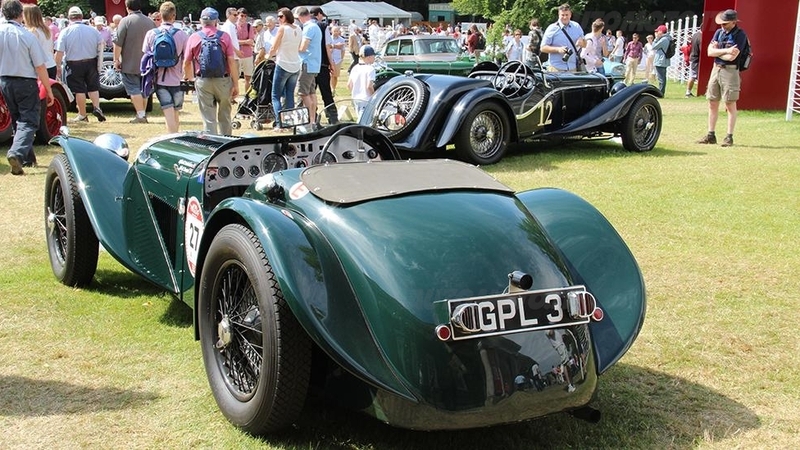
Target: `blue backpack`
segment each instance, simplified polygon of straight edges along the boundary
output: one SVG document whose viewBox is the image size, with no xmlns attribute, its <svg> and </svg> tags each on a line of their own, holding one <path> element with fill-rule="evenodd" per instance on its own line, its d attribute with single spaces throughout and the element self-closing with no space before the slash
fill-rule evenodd
<svg viewBox="0 0 800 450">
<path fill-rule="evenodd" d="M 218 31 L 212 36 L 207 36 L 204 31 L 199 31 L 201 34 L 201 47 L 199 55 L 200 73 L 200 77 L 205 78 L 217 78 L 224 77 L 227 72 L 227 59 L 221 43 L 222 32 Z"/>
<path fill-rule="evenodd" d="M 176 44 L 174 39 L 174 35 L 179 29 L 172 27 L 168 29 L 162 29 L 157 35 L 154 40 L 153 47 L 153 55 L 155 67 L 162 68 L 166 68 L 173 67 L 178 64 L 179 57 Z"/>
</svg>

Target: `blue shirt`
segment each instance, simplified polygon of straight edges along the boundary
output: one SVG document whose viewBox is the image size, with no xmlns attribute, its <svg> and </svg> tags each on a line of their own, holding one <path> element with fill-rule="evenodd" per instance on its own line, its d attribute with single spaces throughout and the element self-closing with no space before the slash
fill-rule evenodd
<svg viewBox="0 0 800 450">
<path fill-rule="evenodd" d="M 93 27 L 86 25 L 79 21 L 72 21 L 68 27 L 61 31 L 55 45 L 55 51 L 64 52 L 64 61 L 77 61 L 95 58 L 99 56 L 101 50 L 104 46 L 103 40 L 99 32 Z"/>
<path fill-rule="evenodd" d="M 322 32 L 318 25 L 313 21 L 310 20 L 303 25 L 302 39 L 306 39 L 309 40 L 309 44 L 304 52 L 300 53 L 301 60 L 306 66 L 306 72 L 312 74 L 320 73 L 321 64 L 322 60 L 321 56 L 322 46 Z"/>
<path fill-rule="evenodd" d="M 660 37 L 653 42 L 652 46 L 652 50 L 654 53 L 654 58 L 653 62 L 655 67 L 669 67 L 671 63 L 669 58 L 666 57 L 666 52 L 669 45 L 671 39 L 670 35 L 665 33 Z"/>
<path fill-rule="evenodd" d="M 560 71 L 571 70 L 575 70 L 577 66 L 577 56 L 575 50 L 577 46 L 577 41 L 584 36 L 583 30 L 577 22 L 571 21 L 565 28 L 572 41 L 572 44 L 562 30 L 562 24 L 558 21 L 548 26 L 544 33 L 543 41 L 543 45 L 558 47 L 565 47 L 573 51 L 573 53 L 566 62 L 562 61 L 561 54 L 555 54 L 549 58 L 549 62 L 552 67 Z"/>
<path fill-rule="evenodd" d="M 44 50 L 34 35 L 20 24 L 12 21 L 0 24 L 0 55 L 4 55 L 0 60 L 0 76 L 10 76 L 37 79 L 35 67 L 43 66 L 46 60 Z"/>
</svg>

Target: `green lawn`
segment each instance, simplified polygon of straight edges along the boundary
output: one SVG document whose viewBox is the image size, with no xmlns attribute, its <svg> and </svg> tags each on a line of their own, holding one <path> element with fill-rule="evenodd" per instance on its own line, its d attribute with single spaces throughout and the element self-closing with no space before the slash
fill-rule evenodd
<svg viewBox="0 0 800 450">
<path fill-rule="evenodd" d="M 236 430 L 220 415 L 207 384 L 198 343 L 194 341 L 190 310 L 124 269 L 103 252 L 94 285 L 81 291 L 59 285 L 51 274 L 45 246 L 42 210 L 45 168 L 59 148 L 36 147 L 41 167 L 22 177 L 12 177 L 4 157 L 0 161 L 0 227 L 3 231 L 0 265 L 0 448 L 183 448 L 396 449 L 437 448 L 469 449 L 592 448 L 800 448 L 800 339 L 794 329 L 800 321 L 800 280 L 796 279 L 800 265 L 800 126 L 784 120 L 784 113 L 741 112 L 734 148 L 694 144 L 705 133 L 707 106 L 703 98 L 683 99 L 683 87 L 671 83 L 663 103 L 664 127 L 657 149 L 645 154 L 626 153 L 617 142 L 584 141 L 555 146 L 521 145 L 499 164 L 485 169 L 518 191 L 543 186 L 561 187 L 583 196 L 605 214 L 628 243 L 642 268 L 648 291 L 648 315 L 640 337 L 623 359 L 603 376 L 593 406 L 603 411 L 603 421 L 593 425 L 562 414 L 514 425 L 457 432 L 417 432 L 392 428 L 367 417 L 311 401 L 296 427 L 267 439 L 255 439 Z M 102 125 L 92 122 L 71 127 L 72 135 L 91 138 L 108 130 L 124 134 L 134 152 L 150 137 L 164 132 L 163 119 L 154 111 L 149 125 L 128 125 L 133 112 L 126 101 L 103 105 L 110 120 Z M 201 127 L 196 107 L 188 100 L 183 130 Z M 724 112 L 717 133 L 724 136 Z"/>
</svg>

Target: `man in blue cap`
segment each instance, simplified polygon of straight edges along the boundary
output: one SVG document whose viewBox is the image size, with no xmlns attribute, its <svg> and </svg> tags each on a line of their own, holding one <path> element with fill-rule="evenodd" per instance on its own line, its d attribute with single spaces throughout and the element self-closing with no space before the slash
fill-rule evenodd
<svg viewBox="0 0 800 450">
<path fill-rule="evenodd" d="M 219 132 L 226 135 L 232 134 L 231 119 L 231 99 L 238 95 L 238 83 L 233 80 L 231 74 L 236 74 L 236 63 L 234 57 L 234 48 L 230 34 L 217 30 L 219 15 L 215 9 L 208 7 L 201 12 L 200 21 L 201 29 L 196 33 L 192 34 L 186 44 L 184 62 L 184 76 L 189 80 L 195 80 L 195 86 L 201 116 L 204 122 L 204 130 L 208 133 L 215 134 Z M 224 63 L 224 67 L 216 66 Z"/>
</svg>

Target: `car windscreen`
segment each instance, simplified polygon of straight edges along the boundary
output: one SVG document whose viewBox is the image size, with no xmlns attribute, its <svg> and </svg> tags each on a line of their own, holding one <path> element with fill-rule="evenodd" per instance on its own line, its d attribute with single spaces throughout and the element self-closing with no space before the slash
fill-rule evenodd
<svg viewBox="0 0 800 450">
<path fill-rule="evenodd" d="M 417 54 L 431 54 L 454 53 L 459 53 L 460 50 L 456 41 L 453 39 L 441 38 L 443 39 L 421 39 L 416 41 L 415 44 L 417 47 Z"/>
</svg>

